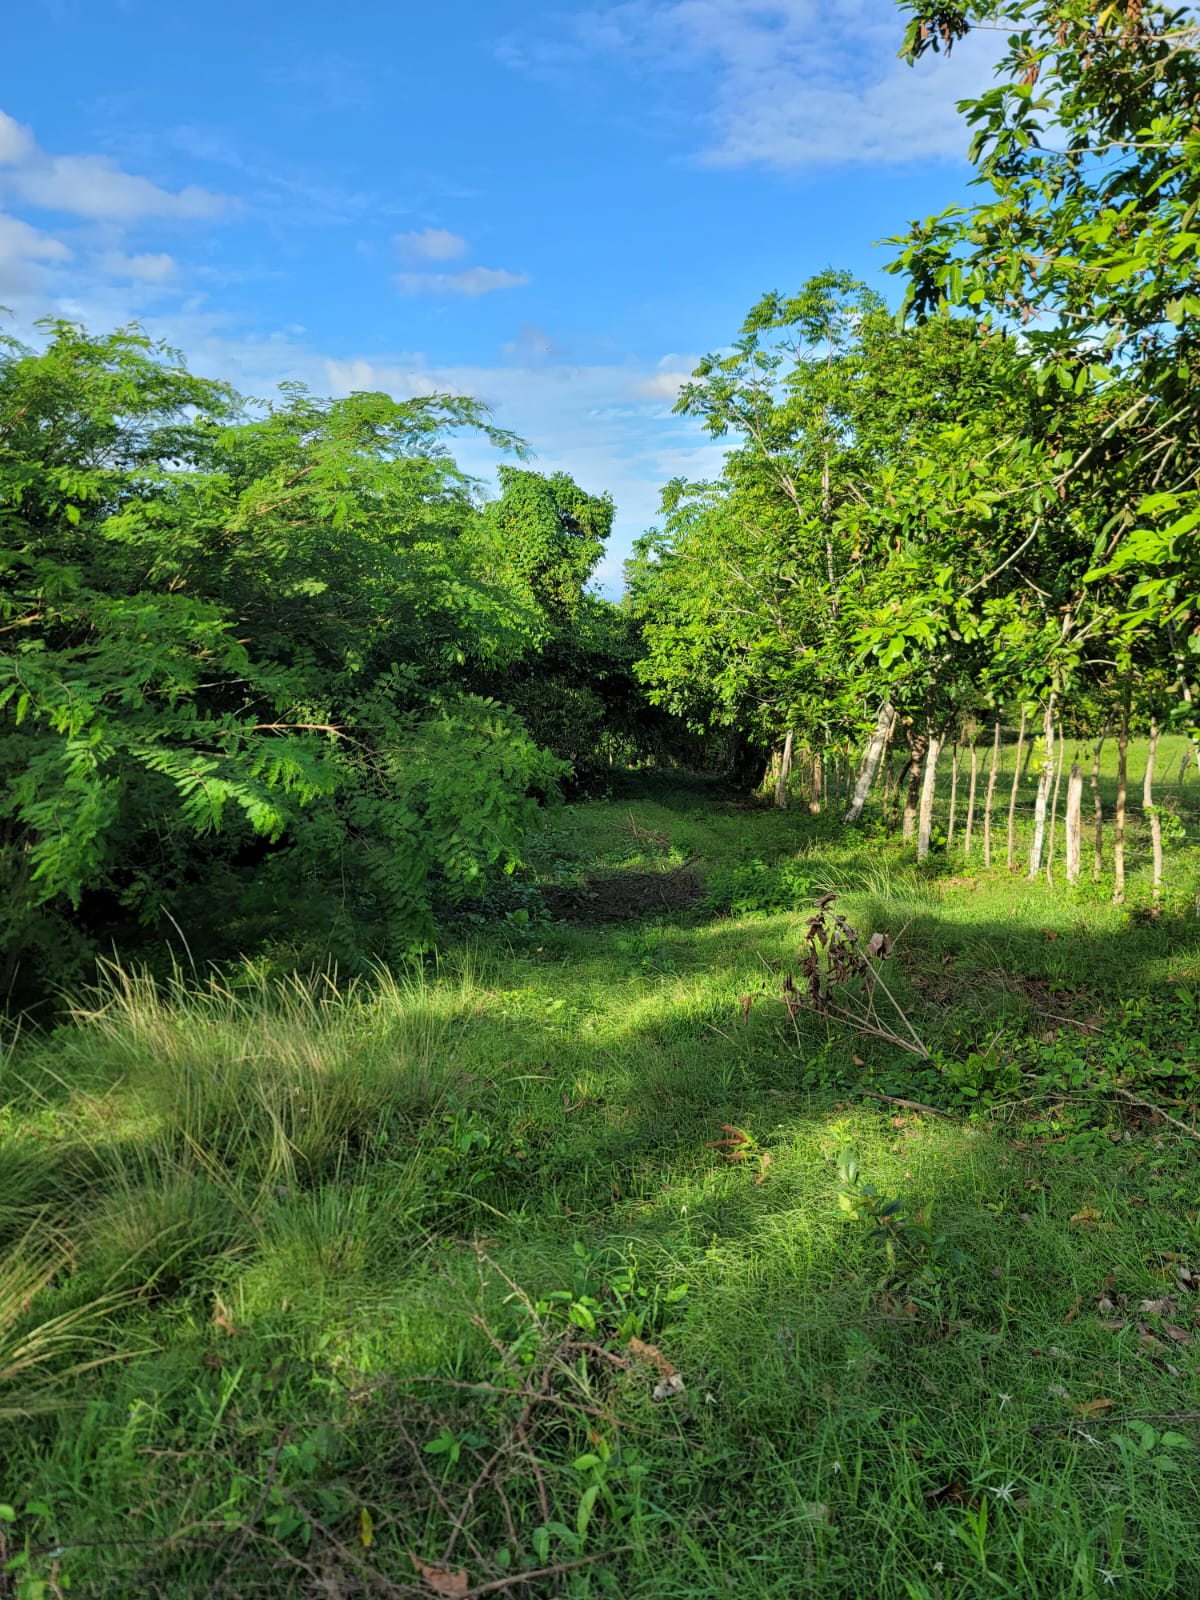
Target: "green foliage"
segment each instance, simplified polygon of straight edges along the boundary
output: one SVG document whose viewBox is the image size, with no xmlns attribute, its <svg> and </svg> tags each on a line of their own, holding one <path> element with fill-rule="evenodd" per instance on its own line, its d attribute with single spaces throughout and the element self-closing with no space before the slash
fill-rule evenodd
<svg viewBox="0 0 1200 1600">
<path fill-rule="evenodd" d="M 261 872 L 270 880 L 272 915 L 290 922 L 294 949 L 361 962 L 370 953 L 397 959 L 431 942 L 435 905 L 477 895 L 489 872 L 513 867 L 523 831 L 562 771 L 503 706 L 459 687 L 463 674 L 514 663 L 531 644 L 530 619 L 515 598 L 480 581 L 469 539 L 479 513 L 443 442 L 446 429 L 470 426 L 507 445 L 474 402 L 444 395 L 399 402 L 377 393 L 324 403 L 293 386 L 264 414 L 248 419 L 225 388 L 191 377 L 171 354 L 130 331 L 99 339 L 60 324 L 40 355 L 6 343 L 0 356 L 0 628 L 0 881 L 13 916 L 0 941 L 0 990 L 10 989 L 22 961 L 35 963 L 34 983 L 69 969 L 89 948 L 77 935 L 49 961 L 63 928 L 188 922 L 208 953 L 229 953 L 222 917 L 253 942 L 241 904 Z M 210 872 L 218 895 L 195 903 L 194 884 Z"/>
<path fill-rule="evenodd" d="M 1095 637 L 1101 625 L 1123 653 L 1169 664 L 1179 718 L 1195 727 L 1200 571 L 1195 563 L 1195 443 L 1200 425 L 1196 382 L 1197 206 L 1200 201 L 1200 147 L 1195 126 L 1200 80 L 1193 14 L 1159 3 L 1095 7 L 1024 0 L 1008 10 L 1011 30 L 993 88 L 963 104 L 978 197 L 912 227 L 892 268 L 907 279 L 906 304 L 923 317 L 959 305 L 996 327 L 1019 326 L 1026 364 L 1051 414 L 1090 390 L 1096 395 L 1095 427 L 1074 440 L 1055 427 L 1048 437 L 1042 491 L 1030 484 L 1030 503 L 1041 513 L 1055 495 L 1064 509 L 1093 527 L 1092 561 L 1062 633 Z M 911 60 L 994 19 L 990 7 L 934 8 L 903 0 L 908 23 L 902 52 Z"/>
<path fill-rule="evenodd" d="M 271 983 L 250 967 L 228 984 L 117 978 L 50 1034 L 27 1033 L 0 1063 L 0 1258 L 56 1268 L 10 1301 L 16 1338 L 115 1296 L 75 1342 L 43 1347 L 38 1408 L 5 1433 L 0 1496 L 6 1582 L 18 1594 L 299 1595 L 319 1571 L 349 1595 L 424 1584 L 410 1557 L 480 1587 L 571 1560 L 563 1593 L 656 1599 L 737 1590 L 767 1600 L 806 1586 L 837 1597 L 1012 1593 L 1059 1600 L 1066 1558 L 1082 1595 L 1105 1593 L 1104 1571 L 1156 1600 L 1190 1592 L 1200 1563 L 1196 1526 L 1195 1340 L 1200 1337 L 1194 1139 L 1117 1089 L 1190 1123 L 1200 955 L 1193 921 L 1133 922 L 1096 897 L 978 872 L 968 881 L 913 867 L 895 843 L 825 835 L 815 820 L 737 805 L 697 779 L 564 809 L 528 851 L 547 871 L 616 872 L 698 853 L 705 871 L 796 866 L 838 889 L 854 925 L 896 935 L 887 978 L 940 1054 L 933 1066 L 802 1010 L 793 1036 L 777 1007 L 737 1003 L 790 968 L 809 912 L 686 913 L 611 928 L 544 922 L 530 941 L 498 929 L 466 957 L 401 981 Z M 982 1092 L 962 1098 L 946 1067 L 974 1057 Z M 1131 825 L 1131 894 L 1140 886 L 1145 830 Z M 0 1391 L 0 1408 L 30 1397 L 20 1374 Z M 1019 1070 L 1015 1092 L 984 1076 L 999 1064 Z M 96 1352 L 119 1358 L 87 1372 L 72 1370 Z M 654 1400 L 670 1366 L 684 1386 Z M 942 1118 L 872 1095 L 940 1106 Z"/>
</svg>

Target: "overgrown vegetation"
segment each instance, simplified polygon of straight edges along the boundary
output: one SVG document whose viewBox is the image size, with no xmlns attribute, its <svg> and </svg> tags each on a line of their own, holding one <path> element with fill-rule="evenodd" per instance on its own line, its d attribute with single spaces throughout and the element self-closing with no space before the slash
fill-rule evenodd
<svg viewBox="0 0 1200 1600">
<path fill-rule="evenodd" d="M 664 530 L 638 545 L 620 606 L 589 592 L 614 507 L 564 474 L 502 466 L 494 499 L 457 469 L 447 439 L 467 428 L 520 457 L 525 447 L 463 397 L 317 399 L 296 387 L 255 408 L 130 329 L 102 338 L 56 324 L 38 351 L 0 346 L 0 993 L 8 1003 L 0 1067 L 0 1600 L 80 1596 L 547 1596 L 1082 1600 L 1200 1593 L 1200 1044 L 1200 592 L 1196 559 L 1197 29 L 1183 11 L 1020 2 L 994 90 L 965 106 L 982 198 L 897 240 L 905 316 L 838 270 L 754 306 L 733 346 L 703 359 L 679 406 L 731 444 L 719 482 L 667 486 Z M 910 60 L 996 16 L 903 3 Z"/>
<path fill-rule="evenodd" d="M 831 1595 L 1157 1595 L 1186 1593 L 1200 1567 L 1192 1500 L 1200 1475 L 1200 1224 L 1194 1107 L 1200 1066 L 1200 933 L 1174 909 L 1150 919 L 1149 831 L 1131 836 L 1131 909 L 1112 908 L 1104 886 L 1069 891 L 939 860 L 919 871 L 900 841 L 830 837 L 826 821 L 749 808 L 681 780 L 649 797 L 579 803 L 530 844 L 532 886 L 663 875 L 694 857 L 710 884 L 757 883 L 765 909 L 696 907 L 604 923 L 530 917 L 491 928 L 428 974 L 273 984 L 246 970 L 215 980 L 182 969 L 169 987 L 118 970 L 50 1036 L 17 1040 L 4 1063 L 0 1183 L 5 1551 L 12 1594 L 464 1594 L 492 1585 L 542 1595 L 793 1595 L 800 1581 Z M 926 1061 L 784 994 L 817 899 L 832 891 L 849 926 L 892 936 L 886 983 L 930 1053 Z"/>
</svg>

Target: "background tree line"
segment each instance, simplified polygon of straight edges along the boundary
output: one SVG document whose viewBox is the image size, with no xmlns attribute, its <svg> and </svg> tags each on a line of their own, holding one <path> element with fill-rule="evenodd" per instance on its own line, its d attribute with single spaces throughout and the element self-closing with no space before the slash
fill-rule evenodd
<svg viewBox="0 0 1200 1600">
<path fill-rule="evenodd" d="M 1114 893 L 1122 897 L 1129 730 L 1150 734 L 1143 795 L 1160 883 L 1163 821 L 1154 800 L 1154 753 L 1163 728 L 1186 730 L 1200 755 L 1200 576 L 1196 325 L 1200 190 L 1197 31 L 1189 13 L 1132 1 L 1100 10 L 1079 4 L 1017 4 L 999 22 L 1012 28 L 997 87 L 965 106 L 979 200 L 913 226 L 892 264 L 907 286 L 900 318 L 848 274 L 827 270 L 789 297 L 770 293 L 751 309 L 731 347 L 704 359 L 677 405 L 731 445 L 718 482 L 671 484 L 664 497 L 665 530 L 640 542 L 628 578 L 648 646 L 642 670 L 654 698 L 701 728 L 737 725 L 774 746 L 779 798 L 802 751 L 814 805 L 827 793 L 830 766 L 846 772 L 845 820 L 857 821 L 889 745 L 903 747 L 902 830 L 928 855 L 939 758 L 947 742 L 971 746 L 971 819 L 981 800 L 985 858 L 991 860 L 991 811 L 1003 727 L 1037 746 L 1038 785 L 1027 870 L 1043 871 L 1060 798 L 1066 815 L 1068 877 L 1078 879 L 1085 759 L 1110 732 L 1120 748 L 1112 837 Z M 950 48 L 979 20 L 996 26 L 993 9 L 907 6 L 906 56 Z M 993 748 L 980 796 L 979 742 Z M 1014 866 L 1010 804 L 1005 859 Z"/>
</svg>

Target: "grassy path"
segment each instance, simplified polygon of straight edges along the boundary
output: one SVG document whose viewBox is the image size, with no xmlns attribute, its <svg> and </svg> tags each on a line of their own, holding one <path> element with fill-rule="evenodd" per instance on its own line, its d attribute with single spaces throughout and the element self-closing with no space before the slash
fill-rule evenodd
<svg viewBox="0 0 1200 1600">
<path fill-rule="evenodd" d="M 15 1042 L 0 1072 L 0 1597 L 540 1595 L 934 1599 L 1200 1595 L 1200 1144 L 1190 1135 L 1200 1074 L 1200 923 L 1188 915 L 1200 851 L 1174 847 L 1165 915 L 1148 919 L 1137 837 L 1128 909 L 957 863 L 919 873 L 899 847 L 807 818 L 740 807 L 700 785 L 668 784 L 570 808 L 533 846 L 529 877 L 433 971 L 406 979 L 272 988 L 249 976 L 166 992 L 125 976 L 49 1037 Z M 887 979 L 929 1060 L 784 1003 L 813 902 L 828 891 L 855 928 L 895 938 Z M 694 861 L 704 898 L 605 923 L 586 880 L 675 872 Z M 539 914 L 538 886 L 572 890 L 573 922 Z"/>
</svg>

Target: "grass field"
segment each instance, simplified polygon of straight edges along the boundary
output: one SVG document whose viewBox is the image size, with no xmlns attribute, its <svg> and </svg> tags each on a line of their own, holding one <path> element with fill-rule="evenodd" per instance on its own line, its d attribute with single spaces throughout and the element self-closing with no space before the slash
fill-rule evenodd
<svg viewBox="0 0 1200 1600">
<path fill-rule="evenodd" d="M 853 1597 L 870 1600 L 1200 1596 L 1200 1156 L 1195 1105 L 1200 1078 L 1200 785 L 1193 770 L 1175 796 L 1163 906 L 1151 914 L 1144 830 L 1133 795 L 1127 904 L 1109 905 L 1110 885 L 1052 886 L 938 852 L 924 868 L 875 828 L 846 836 L 830 818 L 753 807 L 695 779 L 615 777 L 609 797 L 566 808 L 531 845 L 529 870 L 428 970 L 357 983 L 280 981 L 250 965 L 208 982 L 185 968 L 167 985 L 115 970 L 54 1029 L 12 1039 L 0 1073 L 0 1597 L 289 1596 Z M 893 938 L 869 1037 L 787 990 L 817 900 L 856 929 Z M 638 874 L 643 913 L 605 922 L 613 881 Z M 863 978 L 850 978 L 829 1006 L 862 1003 Z"/>
</svg>

